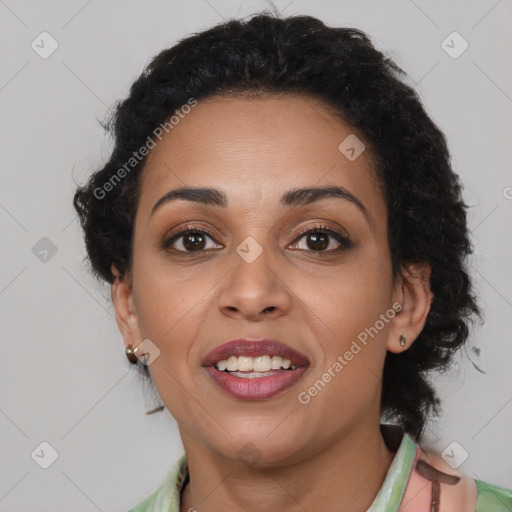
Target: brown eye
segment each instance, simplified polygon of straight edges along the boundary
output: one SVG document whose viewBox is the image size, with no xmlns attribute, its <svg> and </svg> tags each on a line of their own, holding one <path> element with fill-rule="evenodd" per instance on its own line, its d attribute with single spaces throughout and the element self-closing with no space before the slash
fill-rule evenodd
<svg viewBox="0 0 512 512">
<path fill-rule="evenodd" d="M 176 234 L 164 241 L 162 248 L 166 250 L 171 249 L 176 252 L 192 253 L 193 252 L 200 252 L 204 250 L 215 248 L 216 247 L 207 247 L 208 240 L 214 241 L 212 235 L 204 231 L 196 229 L 186 229 Z"/>
<path fill-rule="evenodd" d="M 200 233 L 190 233 L 182 237 L 183 241 L 182 242 L 184 247 L 188 250 L 193 251 L 197 249 L 204 249 L 205 244 L 205 236 Z"/>
<path fill-rule="evenodd" d="M 318 226 L 302 232 L 300 237 L 296 240 L 300 240 L 296 245 L 298 249 L 322 253 L 336 253 L 352 247 L 353 245 L 349 238 L 334 230 L 327 227 Z M 305 242 L 305 247 L 298 246 L 304 238 Z"/>
<path fill-rule="evenodd" d="M 327 248 L 329 244 L 329 235 L 319 232 L 313 232 L 306 235 L 307 244 L 310 249 L 315 250 L 323 250 Z"/>
</svg>

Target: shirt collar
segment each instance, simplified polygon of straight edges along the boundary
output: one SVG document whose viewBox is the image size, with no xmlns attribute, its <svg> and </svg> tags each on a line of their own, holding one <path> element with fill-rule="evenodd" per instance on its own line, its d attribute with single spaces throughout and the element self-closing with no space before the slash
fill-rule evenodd
<svg viewBox="0 0 512 512">
<path fill-rule="evenodd" d="M 384 439 L 389 449 L 396 453 L 387 472 L 382 485 L 378 493 L 367 512 L 397 512 L 407 486 L 408 481 L 412 471 L 416 453 L 416 443 L 402 428 L 394 425 L 382 424 L 381 431 Z M 184 453 L 173 466 L 158 489 L 151 495 L 129 512 L 179 512 L 181 493 L 189 476 L 186 456 Z"/>
<path fill-rule="evenodd" d="M 388 425 L 381 425 L 381 431 L 388 447 L 394 443 L 401 436 L 399 447 L 387 472 L 383 483 L 378 493 L 367 512 L 397 512 L 405 492 L 409 478 L 413 469 L 416 453 L 416 443 L 412 438 L 399 427 Z"/>
</svg>

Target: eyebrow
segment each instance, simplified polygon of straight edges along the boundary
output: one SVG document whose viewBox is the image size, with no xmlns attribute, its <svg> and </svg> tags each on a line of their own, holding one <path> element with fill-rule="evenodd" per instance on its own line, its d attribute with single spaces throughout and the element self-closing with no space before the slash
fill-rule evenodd
<svg viewBox="0 0 512 512">
<path fill-rule="evenodd" d="M 328 198 L 336 198 L 343 199 L 350 202 L 359 208 L 366 218 L 369 224 L 373 226 L 372 220 L 366 207 L 362 204 L 360 200 L 346 189 L 338 186 L 329 186 L 325 187 L 317 187 L 295 188 L 288 191 L 280 198 L 280 205 L 291 207 L 310 204 Z M 156 202 L 151 211 L 150 216 L 154 214 L 156 210 L 164 205 L 176 200 L 184 200 L 199 203 L 210 206 L 227 207 L 228 203 L 227 196 L 222 190 L 206 187 L 182 187 L 170 191 L 165 194 Z"/>
</svg>

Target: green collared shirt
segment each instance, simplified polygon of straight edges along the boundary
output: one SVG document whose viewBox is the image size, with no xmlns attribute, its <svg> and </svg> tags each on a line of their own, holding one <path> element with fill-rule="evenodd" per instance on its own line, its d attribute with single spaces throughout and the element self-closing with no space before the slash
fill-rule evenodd
<svg viewBox="0 0 512 512">
<path fill-rule="evenodd" d="M 398 511 L 412 471 L 416 453 L 416 442 L 405 432 L 380 489 L 372 504 L 366 512 L 394 512 Z M 180 512 L 180 497 L 183 485 L 188 480 L 188 470 L 186 456 L 182 455 L 171 469 L 158 489 L 128 512 Z M 475 512 L 512 512 L 512 490 L 483 482 L 479 480 L 475 480 L 478 493 Z M 454 512 L 471 512 L 469 511 L 450 511 Z"/>
</svg>

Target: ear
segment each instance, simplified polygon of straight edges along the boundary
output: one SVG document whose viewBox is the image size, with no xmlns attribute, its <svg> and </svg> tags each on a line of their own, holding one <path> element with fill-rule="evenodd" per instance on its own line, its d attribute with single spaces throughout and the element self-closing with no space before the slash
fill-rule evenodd
<svg viewBox="0 0 512 512">
<path fill-rule="evenodd" d="M 127 278 L 120 278 L 120 274 L 113 263 L 111 269 L 115 279 L 111 286 L 111 295 L 115 311 L 118 327 L 123 337 L 125 348 L 130 345 L 134 348 L 138 346 L 142 338 L 141 337 L 135 305 L 132 290 L 132 286 Z"/>
<path fill-rule="evenodd" d="M 430 281 L 431 269 L 428 263 L 412 263 L 407 265 L 410 272 L 402 267 L 404 276 L 399 276 L 395 285 L 393 293 L 394 302 L 397 302 L 402 305 L 402 309 L 398 312 L 392 320 L 386 347 L 390 352 L 399 353 L 408 349 L 418 336 L 423 328 L 433 299 L 433 294 L 430 287 Z M 406 336 L 405 346 L 401 347 L 400 340 L 401 335 Z"/>
</svg>

